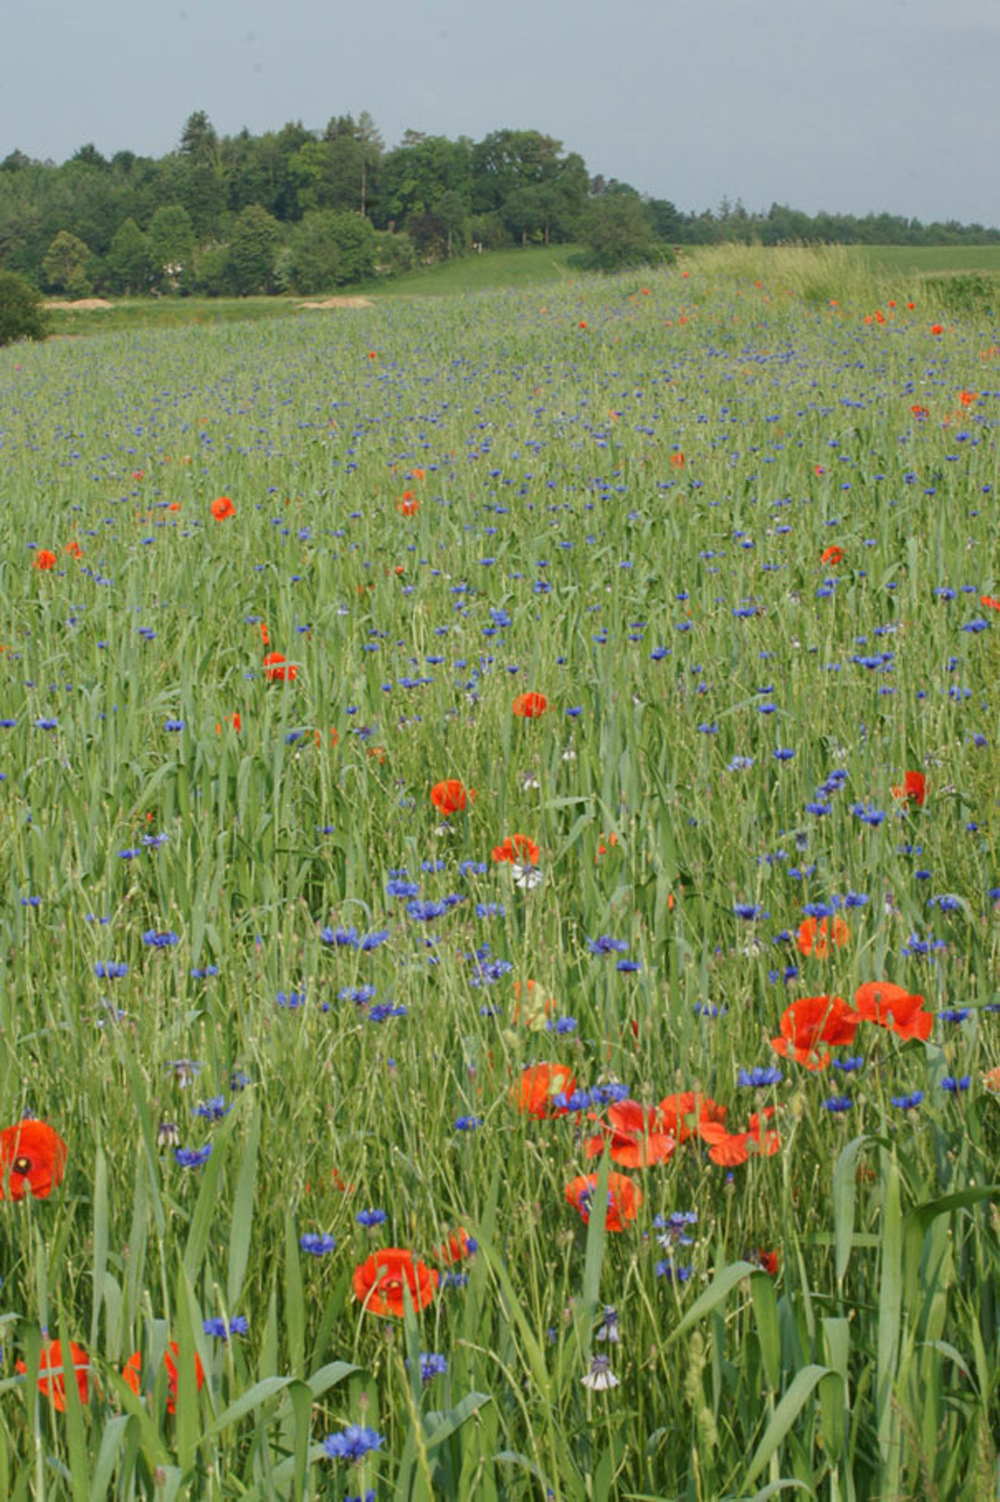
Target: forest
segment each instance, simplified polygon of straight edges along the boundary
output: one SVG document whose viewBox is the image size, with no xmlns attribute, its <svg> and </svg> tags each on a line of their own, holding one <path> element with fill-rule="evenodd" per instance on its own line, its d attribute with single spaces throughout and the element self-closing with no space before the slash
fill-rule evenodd
<svg viewBox="0 0 1000 1502">
<path fill-rule="evenodd" d="M 777 203 L 758 213 L 726 198 L 714 209 L 688 213 L 623 181 L 590 174 L 582 156 L 539 130 L 498 129 L 478 141 L 409 131 L 389 150 L 370 114 L 334 116 L 321 132 L 295 122 L 262 134 L 219 135 L 205 111 L 196 111 L 184 123 L 176 149 L 157 159 L 121 149 L 109 159 L 88 143 L 61 164 L 35 160 L 18 148 L 0 160 L 0 269 L 20 273 L 50 296 L 305 294 L 385 277 L 426 264 L 500 247 L 579 242 L 590 265 L 610 269 L 669 258 L 672 246 L 723 242 L 930 245 L 998 243 L 1000 230 L 954 222 L 929 224 L 893 214 L 806 213 Z"/>
</svg>

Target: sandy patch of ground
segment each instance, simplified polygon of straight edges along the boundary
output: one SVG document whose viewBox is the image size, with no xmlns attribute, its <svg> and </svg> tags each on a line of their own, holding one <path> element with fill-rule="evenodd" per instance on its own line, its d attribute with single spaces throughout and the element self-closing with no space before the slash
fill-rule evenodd
<svg viewBox="0 0 1000 1502">
<path fill-rule="evenodd" d="M 42 306 L 47 309 L 54 310 L 88 311 L 95 310 L 110 309 L 114 306 L 112 302 L 99 298 L 87 298 L 72 301 L 62 300 L 46 301 Z"/>
<path fill-rule="evenodd" d="M 372 301 L 362 296 L 335 296 L 319 301 L 309 301 L 298 304 L 298 308 L 304 310 L 321 310 L 341 308 L 369 308 L 373 306 Z"/>
</svg>

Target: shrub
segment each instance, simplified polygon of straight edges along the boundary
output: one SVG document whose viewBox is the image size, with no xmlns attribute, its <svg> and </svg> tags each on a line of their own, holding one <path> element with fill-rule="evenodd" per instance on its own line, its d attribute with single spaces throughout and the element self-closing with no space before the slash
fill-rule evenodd
<svg viewBox="0 0 1000 1502">
<path fill-rule="evenodd" d="M 0 271 L 0 347 L 21 339 L 43 339 L 47 331 L 47 323 L 39 292 L 23 278 L 12 272 Z"/>
</svg>

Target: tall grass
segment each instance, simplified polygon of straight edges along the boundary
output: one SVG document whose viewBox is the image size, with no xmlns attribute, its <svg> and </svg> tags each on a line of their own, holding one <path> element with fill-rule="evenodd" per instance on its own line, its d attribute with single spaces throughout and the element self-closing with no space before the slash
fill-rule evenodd
<svg viewBox="0 0 1000 1502">
<path fill-rule="evenodd" d="M 865 325 L 876 300 L 842 255 L 703 253 L 670 272 L 363 310 L 351 318 L 111 335 L 0 355 L 0 464 L 6 508 L 0 665 L 3 984 L 0 988 L 0 1127 L 38 1114 L 68 1142 L 66 1177 L 48 1198 L 4 1198 L 0 1494 L 14 1498 L 307 1498 L 352 1495 L 529 1499 L 988 1497 L 997 1487 L 997 1044 L 997 632 L 996 435 L 992 333 L 922 301 Z M 516 1109 L 523 1068 L 563 1063 L 583 1090 L 620 1082 L 645 1106 L 696 1088 L 727 1107 L 733 1133 L 768 1106 L 781 1148 L 726 1170 L 694 1134 L 646 1170 L 586 1156 L 604 1106 L 538 1120 Z M 936 1019 L 926 1042 L 863 1023 L 845 1056 L 860 1068 L 811 1070 L 771 1048 L 790 1001 L 854 991 L 870 979 L 920 992 Z M 442 1275 L 432 1302 L 383 1319 L 356 1298 L 353 1270 L 382 1246 L 409 1248 Z M 35 1379 L 48 1340 L 74 1341 L 90 1353 L 93 1380 L 59 1412 Z M 612 1171 L 629 1175 L 643 1199 L 621 1232 L 567 1204 L 565 1185 L 589 1171 L 602 1206 Z M 824 955 L 796 945 L 804 905 L 837 899 L 850 936 Z M 516 832 L 538 843 L 541 884 L 525 887 L 491 851 Z M 385 1442 L 358 1463 L 329 1458 L 321 1442 L 351 1422 L 377 1430 Z M 429 789 L 452 777 L 476 793 L 444 820 Z M 392 884 L 406 879 L 443 910 L 415 917 Z M 913 768 L 928 778 L 922 806 L 892 793 Z M 453 1264 L 439 1252 L 462 1227 L 479 1247 Z M 547 695 L 540 719 L 513 715 L 515 694 Z M 184 1148 L 212 1147 L 201 1167 L 178 1163 L 169 1124 Z M 739 1070 L 778 1066 L 780 1082 L 739 1085 Z M 694 1211 L 687 1246 L 657 1218 Z M 297 674 L 268 678 L 263 653 L 281 652 Z M 602 1353 L 619 1385 L 583 1384 Z M 205 1322 L 236 1317 L 248 1328 L 222 1341 Z M 447 1369 L 422 1381 L 420 1353 L 444 1356 Z M 313 1257 L 299 1241 L 331 1234 L 336 1249 Z M 209 505 L 225 493 L 236 515 L 217 523 Z M 138 1395 L 122 1376 L 138 1351 Z M 175 1342 L 176 1399 L 163 1361 Z"/>
</svg>

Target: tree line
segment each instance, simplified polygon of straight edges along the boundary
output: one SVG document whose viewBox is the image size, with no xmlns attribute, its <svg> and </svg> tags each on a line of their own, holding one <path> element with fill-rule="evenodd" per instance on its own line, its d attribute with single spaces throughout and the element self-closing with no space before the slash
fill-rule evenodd
<svg viewBox="0 0 1000 1502">
<path fill-rule="evenodd" d="M 399 145 L 388 151 L 370 114 L 334 116 L 321 133 L 294 122 L 260 135 L 219 136 L 204 110 L 189 115 L 175 150 L 155 159 L 124 150 L 107 159 L 90 143 L 62 164 L 35 161 L 17 149 L 0 161 L 0 269 L 20 273 L 47 293 L 79 298 L 95 293 L 241 295 L 289 291 L 306 294 L 398 273 L 414 266 L 498 247 L 582 241 L 593 265 L 610 267 L 656 261 L 676 245 L 727 241 L 930 244 L 998 242 L 1000 231 L 956 222 L 928 224 L 894 215 L 808 215 L 777 203 L 761 214 L 724 200 L 716 210 L 685 214 L 668 201 L 643 195 L 627 183 L 590 175 L 582 156 L 536 130 L 498 130 L 477 141 L 407 131 Z"/>
</svg>

